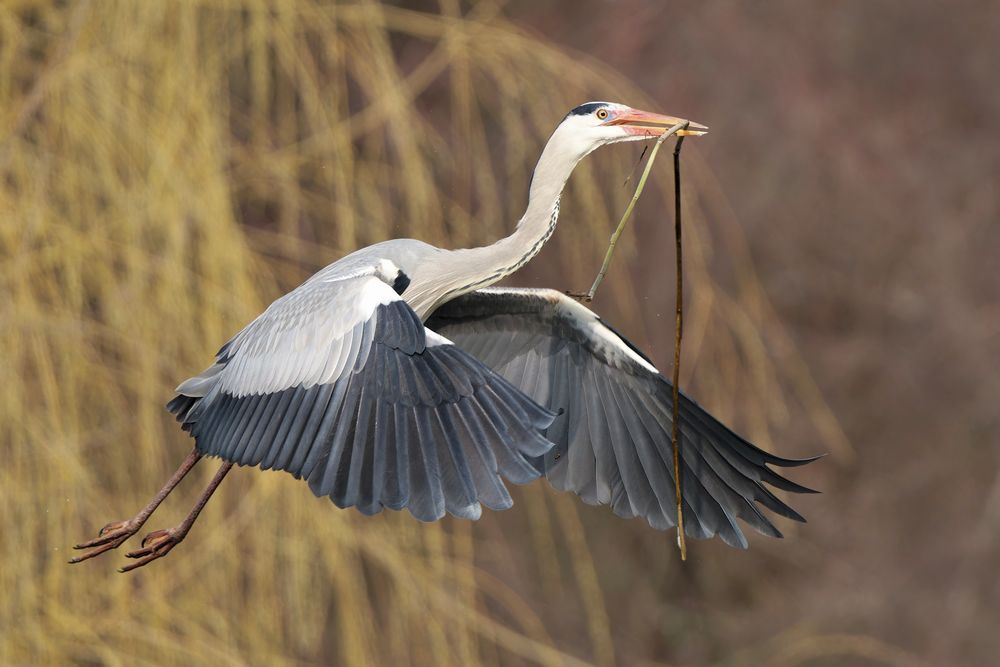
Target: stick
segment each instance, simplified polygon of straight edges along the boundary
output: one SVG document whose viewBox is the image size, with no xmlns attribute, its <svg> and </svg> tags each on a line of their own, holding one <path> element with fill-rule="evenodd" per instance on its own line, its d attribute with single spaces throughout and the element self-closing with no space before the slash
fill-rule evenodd
<svg viewBox="0 0 1000 667">
<path fill-rule="evenodd" d="M 683 517 L 683 497 L 680 472 L 679 403 L 679 377 L 683 323 L 682 221 L 680 155 L 684 135 L 679 135 L 673 152 L 674 172 L 676 284 L 676 324 L 674 358 L 672 382 L 673 386 L 672 401 L 672 443 L 677 519 L 677 541 L 682 561 L 686 561 L 686 539 Z M 590 290 L 586 293 L 566 292 L 569 296 L 585 301 L 591 301 L 607 273 L 614 250 L 635 205 L 641 195 L 660 147 L 666 138 L 687 127 L 689 123 L 685 121 L 674 126 L 658 138 L 632 198 L 625 210 L 615 231 L 610 238 L 610 243 L 601 268 Z"/>
<path fill-rule="evenodd" d="M 600 270 L 590 290 L 585 293 L 566 292 L 570 296 L 586 302 L 592 301 L 597 290 L 608 271 L 614 250 L 637 201 L 643 192 L 647 179 L 660 147 L 667 138 L 679 131 L 688 127 L 689 122 L 685 121 L 675 125 L 658 138 L 651 153 L 633 196 L 626 208 L 615 230 L 610 239 L 610 243 Z"/>
<path fill-rule="evenodd" d="M 680 367 L 683 318 L 682 230 L 681 219 L 681 193 L 680 152 L 684 136 L 678 136 L 673 154 L 674 168 L 675 218 L 676 284 L 676 326 L 673 375 L 672 443 L 677 512 L 677 539 L 682 561 L 686 561 L 686 542 L 682 510 L 683 502 L 680 471 L 679 408 L 679 371 Z"/>
</svg>

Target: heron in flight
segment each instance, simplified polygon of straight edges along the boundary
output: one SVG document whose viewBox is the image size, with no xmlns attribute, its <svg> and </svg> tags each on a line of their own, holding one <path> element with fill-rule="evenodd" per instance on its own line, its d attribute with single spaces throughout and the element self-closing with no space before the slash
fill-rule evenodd
<svg viewBox="0 0 1000 667">
<path fill-rule="evenodd" d="M 671 436 L 673 387 L 644 354 L 585 306 L 555 290 L 488 287 L 525 265 L 554 233 L 564 184 L 581 159 L 603 145 L 658 137 L 683 120 L 606 102 L 591 102 L 572 109 L 551 135 L 533 172 L 527 208 L 512 235 L 482 248 L 446 250 L 412 239 L 389 240 L 358 250 L 324 268 L 268 308 L 221 347 L 209 369 L 181 383 L 167 408 L 195 441 L 194 449 L 158 494 L 134 518 L 105 525 L 98 537 L 75 547 L 90 550 L 70 562 L 79 562 L 118 547 L 137 531 L 181 479 L 205 455 L 224 461 L 182 524 L 146 535 L 125 572 L 164 556 L 186 536 L 202 508 L 234 464 L 282 470 L 306 481 L 314 494 L 371 516 L 387 507 L 429 522 L 451 515 L 477 520 L 483 505 L 496 511 L 513 505 L 503 479 L 521 485 L 544 475 L 556 488 L 576 492 L 586 503 L 609 505 L 619 517 L 642 517 L 657 530 L 676 526 Z M 791 460 L 768 453 L 739 437 L 681 392 L 680 397 L 681 479 L 688 536 L 702 538 L 718 536 L 730 546 L 748 546 L 737 518 L 766 535 L 781 536 L 762 509 L 802 522 L 803 518 L 763 485 L 798 493 L 811 491 L 782 477 L 767 466 L 799 466 L 814 459 Z M 692 122 L 679 134 L 704 134 L 706 127 Z"/>
</svg>

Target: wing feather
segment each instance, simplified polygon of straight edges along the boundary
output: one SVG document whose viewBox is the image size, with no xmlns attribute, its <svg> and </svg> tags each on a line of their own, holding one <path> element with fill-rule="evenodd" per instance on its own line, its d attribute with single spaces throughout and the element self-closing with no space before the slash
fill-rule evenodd
<svg viewBox="0 0 1000 667">
<path fill-rule="evenodd" d="M 612 504 L 613 490 L 620 487 L 621 483 L 620 471 L 617 466 L 611 444 L 610 426 L 607 422 L 603 402 L 599 393 L 593 390 L 595 370 L 588 366 L 587 371 L 587 381 L 582 388 L 590 388 L 585 392 L 589 404 L 585 406 L 590 441 L 594 449 L 596 468 L 595 484 L 596 498 L 599 504 Z"/>
<path fill-rule="evenodd" d="M 259 448 L 263 450 L 260 467 L 266 470 L 274 467 L 274 463 L 281 451 L 281 447 L 273 447 L 269 444 L 274 442 L 278 433 L 287 420 L 294 393 L 289 390 L 283 390 L 271 416 L 267 421 L 266 426 L 260 437 Z"/>
<path fill-rule="evenodd" d="M 437 421 L 433 424 L 438 442 L 448 443 L 440 459 L 442 474 L 442 483 L 450 492 L 446 494 L 449 504 L 447 508 L 450 513 L 472 519 L 478 519 L 481 513 L 481 508 L 477 498 L 476 488 L 465 452 L 463 439 L 451 419 L 450 410 L 437 410 L 434 415 Z"/>
<path fill-rule="evenodd" d="M 388 404 L 380 400 L 374 400 L 373 430 L 373 437 L 369 447 L 366 451 L 367 457 L 365 469 L 366 473 L 365 482 L 362 486 L 362 500 L 359 509 L 364 513 L 370 515 L 375 513 L 380 509 L 382 500 L 385 496 L 385 478 L 387 457 L 395 454 L 391 444 L 393 420 L 392 412 Z"/>
<path fill-rule="evenodd" d="M 340 485 L 345 491 L 333 500 L 339 507 L 361 506 L 365 505 L 361 495 L 364 481 L 364 468 L 367 458 L 368 442 L 373 435 L 371 423 L 376 402 L 371 387 L 366 383 L 359 392 L 357 413 L 354 419 L 354 431 L 350 447 L 341 447 L 338 471 L 346 471 L 345 478 Z"/>
<path fill-rule="evenodd" d="M 571 399 L 566 408 L 566 412 L 560 416 L 568 425 L 568 435 L 565 441 L 553 440 L 568 460 L 565 464 L 551 468 L 548 478 L 553 479 L 565 468 L 565 479 L 557 488 L 576 491 L 587 504 L 598 504 L 596 479 L 597 461 L 587 418 L 580 418 L 585 414 L 587 393 L 579 390 L 582 385 L 581 365 L 567 364 L 567 384 L 570 388 Z"/>
<path fill-rule="evenodd" d="M 386 507 L 409 510 L 416 518 L 432 522 L 448 512 L 465 518 L 479 518 L 481 502 L 493 508 L 510 507 L 510 497 L 500 476 L 521 484 L 541 476 L 531 459 L 544 455 L 552 445 L 542 434 L 555 416 L 497 374 L 446 339 L 426 330 L 420 319 L 385 280 L 385 268 L 355 266 L 339 275 L 332 267 L 277 301 L 219 350 L 215 364 L 200 375 L 183 383 L 168 407 L 195 439 L 199 451 L 237 463 L 284 470 L 306 481 L 315 495 L 328 497 L 337 505 L 372 514 Z"/>
<path fill-rule="evenodd" d="M 656 446 L 625 387 L 608 382 L 609 387 L 615 398 L 630 437 L 636 444 L 635 450 L 640 478 L 644 484 L 642 490 L 646 497 L 644 502 L 637 507 L 639 515 L 660 523 L 665 511 L 670 505 L 666 495 L 670 490 L 670 485 L 663 485 L 663 481 L 668 477 L 671 469 L 665 466 Z"/>
<path fill-rule="evenodd" d="M 533 460 L 536 467 L 559 489 L 573 491 L 589 504 L 607 504 L 620 516 L 641 516 L 659 530 L 676 526 L 675 496 L 671 440 L 672 385 L 641 352 L 588 309 L 554 290 L 486 289 L 466 294 L 440 307 L 428 320 L 428 327 L 470 352 L 540 404 L 559 414 L 544 434 L 554 445 L 548 453 Z M 802 517 L 763 485 L 797 493 L 813 492 L 773 471 L 769 466 L 794 467 L 815 459 L 786 459 L 761 450 L 731 431 L 681 391 L 680 398 L 681 473 L 687 534 L 693 537 L 718 536 L 731 546 L 747 547 L 738 519 L 766 535 L 781 537 L 764 510 L 801 522 Z"/>
<path fill-rule="evenodd" d="M 465 412 L 468 406 L 459 404 L 448 407 L 453 416 L 453 422 L 463 435 L 469 458 L 479 463 L 470 467 L 475 479 L 477 492 L 482 503 L 492 509 L 507 509 L 512 506 L 512 500 L 505 486 L 500 482 L 498 461 L 493 451 L 482 443 L 486 442 L 484 434 L 474 416 Z"/>
<path fill-rule="evenodd" d="M 617 490 L 615 495 L 619 498 L 616 508 L 614 502 L 612 507 L 619 515 L 628 518 L 645 515 L 644 511 L 647 504 L 649 491 L 648 483 L 640 467 L 636 445 L 626 427 L 622 406 L 617 404 L 614 389 L 603 374 L 594 373 L 594 380 L 601 399 L 599 403 L 603 411 L 604 419 L 608 426 L 610 448 L 614 456 L 614 463 L 621 479 L 621 492 Z"/>
<path fill-rule="evenodd" d="M 394 409 L 394 437 L 391 442 L 395 452 L 395 467 L 391 467 L 392 459 L 389 459 L 390 467 L 386 473 L 387 490 L 389 494 L 385 505 L 393 509 L 402 509 L 410 502 L 410 484 L 409 480 L 410 458 L 409 442 L 406 436 L 408 427 L 408 410 L 402 406 L 398 405 Z"/>
<path fill-rule="evenodd" d="M 404 432 L 404 442 L 409 450 L 410 464 L 410 473 L 409 480 L 411 512 L 417 519 L 424 521 L 432 521 L 444 514 L 443 497 L 440 499 L 440 514 L 438 503 L 441 493 L 439 481 L 435 476 L 436 470 L 432 470 L 421 443 L 421 426 L 422 416 L 417 409 L 408 409 L 407 414 L 407 428 Z"/>
</svg>

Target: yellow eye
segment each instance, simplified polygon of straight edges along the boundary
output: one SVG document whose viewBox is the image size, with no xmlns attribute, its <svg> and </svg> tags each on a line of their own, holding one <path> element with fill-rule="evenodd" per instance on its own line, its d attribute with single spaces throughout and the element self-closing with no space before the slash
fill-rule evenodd
<svg viewBox="0 0 1000 667">
<path fill-rule="evenodd" d="M 597 109 L 596 115 L 598 119 L 603 120 L 607 119 L 609 114 L 607 110 L 603 108 L 598 110 Z"/>
</svg>

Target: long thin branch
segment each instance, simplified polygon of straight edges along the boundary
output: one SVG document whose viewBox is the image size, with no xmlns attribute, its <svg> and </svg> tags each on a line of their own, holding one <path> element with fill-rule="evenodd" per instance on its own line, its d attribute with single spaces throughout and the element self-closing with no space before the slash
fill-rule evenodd
<svg viewBox="0 0 1000 667">
<path fill-rule="evenodd" d="M 681 198 L 680 152 L 684 136 L 678 136 L 673 155 L 674 167 L 675 225 L 676 279 L 676 326 L 673 373 L 672 440 L 677 513 L 677 539 L 682 561 L 686 560 L 686 542 L 682 510 L 683 502 L 680 469 L 679 406 L 679 379 L 683 322 L 683 296 Z"/>
</svg>

